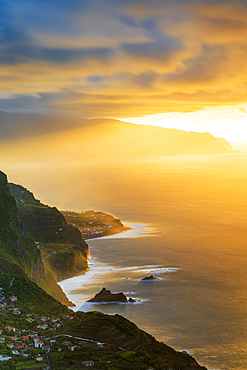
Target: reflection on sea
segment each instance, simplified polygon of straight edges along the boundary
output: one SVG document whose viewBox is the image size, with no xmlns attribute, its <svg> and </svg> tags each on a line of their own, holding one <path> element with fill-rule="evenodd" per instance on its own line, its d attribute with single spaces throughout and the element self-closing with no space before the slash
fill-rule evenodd
<svg viewBox="0 0 247 370">
<path fill-rule="evenodd" d="M 1 163 L 1 169 L 7 173 L 10 181 L 20 183 L 34 192 L 36 197 L 48 204 L 64 210 L 68 209 L 78 211 L 92 209 L 106 212 L 114 215 L 124 221 L 150 225 L 155 228 L 141 237 L 99 239 L 89 241 L 92 256 L 97 259 L 89 261 L 94 264 L 87 274 L 61 282 L 65 291 L 73 292 L 69 298 L 77 302 L 77 307 L 81 307 L 87 299 L 91 298 L 104 286 L 114 292 L 136 292 L 134 296 L 141 299 L 141 304 L 109 305 L 100 305 L 100 310 L 124 315 L 155 336 L 178 349 L 191 350 L 196 359 L 209 368 L 225 370 L 246 370 L 247 344 L 247 268 L 246 242 L 247 238 L 247 155 L 243 153 L 205 156 L 163 157 L 135 158 L 104 162 L 100 160 L 51 161 L 23 163 Z M 140 281 L 146 274 L 146 266 L 179 269 L 168 273 L 158 273 L 159 281 L 153 281 L 147 284 Z"/>
</svg>

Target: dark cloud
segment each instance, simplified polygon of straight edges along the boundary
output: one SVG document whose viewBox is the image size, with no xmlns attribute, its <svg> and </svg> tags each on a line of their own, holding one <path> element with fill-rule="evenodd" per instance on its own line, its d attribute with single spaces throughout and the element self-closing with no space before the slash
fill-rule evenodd
<svg viewBox="0 0 247 370">
<path fill-rule="evenodd" d="M 100 76 L 89 76 L 88 79 L 89 82 L 98 82 L 102 81 L 102 77 Z"/>
<path fill-rule="evenodd" d="M 163 42 L 147 42 L 135 44 L 123 44 L 121 48 L 125 51 L 124 52 L 134 57 L 149 58 L 153 59 L 157 61 L 157 59 L 163 59 L 170 56 L 171 52 L 172 52 L 181 48 L 182 48 L 182 45 L 178 39 L 176 38 L 171 37 L 167 36 L 163 36 Z"/>
<path fill-rule="evenodd" d="M 4 110 L 7 112 L 16 112 L 14 111 L 28 112 L 32 111 L 41 113 L 50 112 L 50 109 L 48 109 L 43 100 L 39 96 L 35 96 L 22 94 L 17 94 L 10 97 L 12 98 L 6 99 L 1 99 L 0 97 L 0 110 Z"/>
<path fill-rule="evenodd" d="M 94 59 L 103 60 L 107 58 L 112 55 L 114 51 L 109 48 L 91 48 L 63 49 L 54 49 L 37 47 L 32 45 L 21 45 L 17 46 L 11 47 L 6 47 L 2 52 L 0 56 L 0 61 L 5 64 L 8 63 L 12 64 L 14 63 L 18 63 L 30 60 L 37 61 L 42 61 L 56 63 L 64 63 L 77 62 L 82 61 L 86 59 Z"/>
<path fill-rule="evenodd" d="M 143 73 L 137 76 L 133 76 L 132 79 L 133 84 L 134 84 L 144 89 L 152 87 L 153 83 L 155 82 L 158 77 L 158 75 L 153 72 L 148 72 L 150 73 Z"/>
<path fill-rule="evenodd" d="M 14 45 L 25 44 L 31 42 L 32 38 L 27 34 L 19 30 L 12 26 L 7 25 L 3 25 L 0 30 L 0 41 L 1 45 Z"/>
<path fill-rule="evenodd" d="M 180 73 L 171 73 L 163 76 L 162 80 L 166 83 L 177 83 L 180 85 L 184 84 L 188 84 L 197 86 L 204 81 L 204 82 L 208 82 L 214 80 L 221 71 L 222 65 L 227 57 L 227 50 L 225 45 L 203 45 L 201 53 L 198 58 L 190 59 L 184 62 L 185 66 L 184 70 Z"/>
</svg>

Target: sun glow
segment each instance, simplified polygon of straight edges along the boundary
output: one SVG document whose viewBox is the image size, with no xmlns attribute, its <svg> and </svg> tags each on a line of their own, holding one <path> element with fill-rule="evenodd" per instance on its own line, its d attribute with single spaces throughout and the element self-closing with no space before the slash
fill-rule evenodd
<svg viewBox="0 0 247 370">
<path fill-rule="evenodd" d="M 144 117 L 129 117 L 120 120 L 131 122 L 137 124 L 157 126 L 168 128 L 174 128 L 187 131 L 204 132 L 208 132 L 217 137 L 222 137 L 231 142 L 236 141 L 247 141 L 247 105 L 240 104 L 242 105 L 231 106 L 227 106 L 208 108 L 196 112 L 182 113 L 177 112 L 160 114 L 149 115 Z"/>
</svg>

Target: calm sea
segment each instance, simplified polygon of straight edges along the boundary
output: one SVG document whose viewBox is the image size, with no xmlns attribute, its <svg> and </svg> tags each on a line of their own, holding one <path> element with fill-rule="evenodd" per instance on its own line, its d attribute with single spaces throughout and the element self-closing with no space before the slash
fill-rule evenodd
<svg viewBox="0 0 247 370">
<path fill-rule="evenodd" d="M 212 156 L 158 157 L 137 159 L 104 161 L 77 160 L 64 162 L 58 160 L 18 163 L 1 163 L 1 170 L 7 173 L 10 181 L 21 184 L 34 192 L 35 196 L 43 202 L 63 210 L 69 209 L 78 211 L 92 209 L 111 213 L 133 227 L 132 232 L 123 233 L 117 238 L 90 240 L 91 268 L 86 274 L 61 282 L 62 287 L 81 310 L 100 310 L 104 312 L 122 314 L 159 339 L 180 350 L 188 350 L 202 364 L 210 369 L 241 370 L 247 369 L 247 250 L 247 154 L 225 154 Z M 84 302 L 104 287 L 114 292 L 123 292 L 141 301 L 133 304 L 88 305 Z M 152 274 L 159 279 L 151 282 L 142 282 L 141 278 Z"/>
</svg>

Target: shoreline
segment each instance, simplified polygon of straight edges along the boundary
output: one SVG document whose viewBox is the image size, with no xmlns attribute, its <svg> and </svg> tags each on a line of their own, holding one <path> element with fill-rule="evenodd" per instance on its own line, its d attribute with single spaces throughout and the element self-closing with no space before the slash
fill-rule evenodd
<svg viewBox="0 0 247 370">
<path fill-rule="evenodd" d="M 96 236 L 92 238 L 84 239 L 86 242 L 91 240 L 100 239 L 98 240 L 105 239 L 115 239 L 132 238 L 136 238 L 149 236 L 153 236 L 153 233 L 156 233 L 157 231 L 155 227 L 150 225 L 150 224 L 135 222 L 129 222 L 128 221 L 124 222 L 124 226 L 126 226 L 126 229 L 117 232 L 113 232 L 112 234 L 104 236 L 96 235 Z M 124 234 L 124 236 L 121 235 Z"/>
<path fill-rule="evenodd" d="M 154 274 L 155 277 L 152 282 L 148 281 L 150 283 L 158 283 L 167 279 L 163 276 L 168 273 L 174 273 L 180 269 L 176 267 L 170 267 L 158 265 L 143 264 L 138 266 L 130 264 L 126 266 L 127 260 L 120 260 L 114 265 L 110 263 L 100 261 L 97 256 L 97 248 L 89 246 L 88 268 L 80 273 L 59 281 L 58 283 L 66 295 L 69 300 L 73 302 L 76 306 L 70 307 L 73 311 L 82 310 L 83 305 L 87 312 L 94 305 L 104 304 L 106 307 L 107 303 L 91 303 L 87 301 L 103 287 L 110 283 L 116 283 L 118 280 L 122 286 L 124 280 L 130 284 L 136 285 L 136 281 L 146 285 L 147 281 L 142 281 L 142 278 L 149 274 Z M 133 227 L 125 232 L 97 238 L 98 240 L 107 239 L 114 239 L 135 238 L 153 236 L 154 227 L 146 224 L 138 223 L 127 223 Z M 141 304 L 149 300 L 148 298 L 136 296 L 137 292 L 130 290 L 122 292 L 127 296 L 127 299 L 131 297 L 138 300 L 135 302 L 131 302 L 126 304 Z M 108 304 L 114 304 L 113 302 L 109 302 Z M 97 239 L 93 238 L 92 241 Z"/>
<path fill-rule="evenodd" d="M 90 252 L 93 248 L 89 246 L 89 252 L 88 261 L 92 262 L 88 264 L 88 268 L 76 274 L 73 274 L 57 282 L 57 283 L 62 289 L 64 293 L 69 300 L 75 304 L 75 306 L 68 306 L 75 311 L 79 310 L 81 304 L 85 304 L 85 299 L 90 299 L 92 296 L 84 296 L 80 291 L 79 295 L 83 297 L 83 299 L 79 299 L 76 294 L 72 294 L 69 288 L 70 284 L 79 286 L 83 287 L 93 283 L 94 276 L 97 274 L 105 276 L 107 273 L 111 273 L 113 270 L 122 271 L 126 268 L 120 268 L 116 269 L 116 267 L 104 262 L 97 261 L 97 257 L 90 254 Z M 143 237 L 152 236 L 155 231 L 155 227 L 148 224 L 141 223 L 125 222 L 124 225 L 127 225 L 127 229 L 120 232 L 105 236 L 99 236 L 84 240 L 87 242 L 91 240 L 113 239 L 136 238 Z M 72 283 L 71 279 L 77 280 L 77 284 Z M 97 284 L 98 286 L 99 282 L 95 282 Z"/>
</svg>

